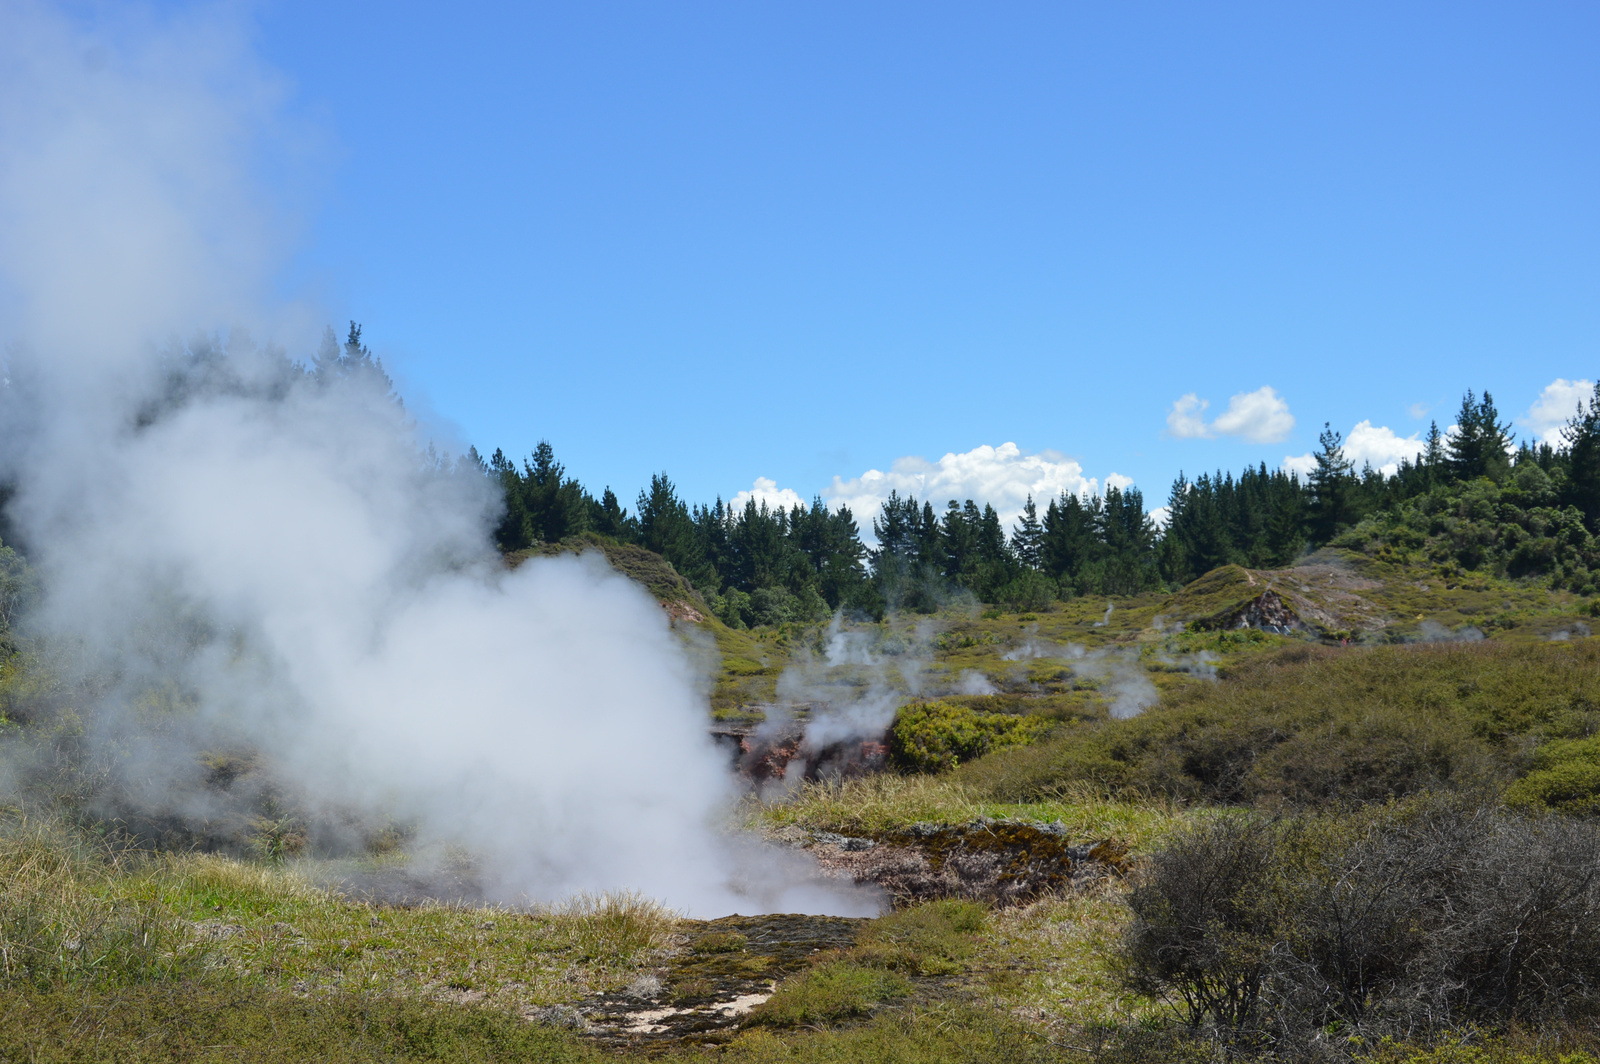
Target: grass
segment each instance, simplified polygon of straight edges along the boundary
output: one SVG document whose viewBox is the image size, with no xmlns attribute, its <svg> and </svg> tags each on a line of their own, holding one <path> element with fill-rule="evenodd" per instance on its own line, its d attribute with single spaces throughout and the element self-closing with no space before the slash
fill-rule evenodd
<svg viewBox="0 0 1600 1064">
<path fill-rule="evenodd" d="M 983 674 L 1010 702 L 1005 711 L 1034 713 L 1066 721 L 1103 719 L 1107 700 L 1093 671 L 1078 667 L 1057 648 L 1071 645 L 1087 652 L 1134 654 L 1166 702 L 1205 682 L 1171 661 L 1203 651 L 1218 655 L 1225 670 L 1306 642 L 1306 635 L 1281 636 L 1258 631 L 1174 631 L 1178 622 L 1221 623 L 1270 588 L 1308 609 L 1307 619 L 1328 642 L 1386 643 L 1422 640 L 1429 632 L 1478 630 L 1496 641 L 1542 641 L 1552 638 L 1581 638 L 1584 624 L 1600 625 L 1588 612 L 1589 601 L 1536 579 L 1518 580 L 1369 556 L 1356 551 L 1328 547 L 1281 571 L 1247 570 L 1237 565 L 1223 566 L 1175 592 L 1156 591 L 1130 597 L 1081 597 L 1026 614 L 954 605 L 928 617 L 891 616 L 879 624 L 853 627 L 873 634 L 880 652 L 890 657 L 922 647 L 924 688 L 952 687 L 968 669 Z M 709 623 L 726 666 L 718 675 L 713 704 L 727 718 L 775 697 L 775 681 L 799 650 L 817 650 L 820 625 L 796 625 L 737 632 Z M 973 696 L 943 695 L 981 708 Z"/>
<path fill-rule="evenodd" d="M 993 913 L 978 940 L 971 966 L 989 999 L 1009 1012 L 1056 1029 L 1081 1029 L 1111 1025 L 1139 1025 L 1165 1014 L 1164 1006 L 1125 987 L 1111 958 L 1130 916 L 1122 898 L 1127 886 L 1119 881 L 1106 878 L 1091 888 Z"/>
<path fill-rule="evenodd" d="M 1045 1031 L 983 1006 L 944 1003 L 926 1007 L 913 1007 L 880 1013 L 869 1021 L 846 1027 L 819 1027 L 795 1031 L 757 1027 L 741 1032 L 731 1043 L 716 1050 L 686 1049 L 663 1058 L 681 1064 L 713 1060 L 730 1064 L 995 1064 L 1038 1064 L 1067 1060 Z"/>
<path fill-rule="evenodd" d="M 1593 1033 L 1559 1031 L 1530 1036 L 1528 1032 L 1517 1031 L 1507 1035 L 1482 1037 L 1476 1032 L 1464 1032 L 1461 1037 L 1430 1046 L 1387 1042 L 1356 1057 L 1360 1064 L 1600 1064 L 1600 1042 Z"/>
<path fill-rule="evenodd" d="M 397 998 L 351 995 L 299 996 L 239 981 L 211 981 L 166 981 L 112 988 L 59 987 L 0 991 L 0 1059 L 43 1064 L 132 1064 L 216 1061 L 296 1064 L 312 1060 L 333 1064 L 472 1061 L 481 1064 L 573 1064 L 602 1060 L 602 1054 L 567 1033 L 532 1025 L 506 1012 Z"/>
<path fill-rule="evenodd" d="M 154 876 L 166 886 L 167 904 L 215 938 L 210 948 L 214 963 L 278 989 L 365 992 L 491 1003 L 511 1010 L 566 1002 L 625 984 L 668 943 L 676 917 L 635 894 L 578 898 L 562 907 L 535 913 L 493 908 L 465 908 L 435 904 L 403 908 L 377 908 L 310 887 L 291 869 L 277 870 L 217 857 L 170 858 Z"/>
<path fill-rule="evenodd" d="M 519 1014 L 526 1006 L 570 1001 L 627 983 L 672 944 L 675 918 L 647 901 L 633 897 L 583 898 L 557 910 L 527 914 L 500 909 L 374 908 L 317 888 L 295 867 L 208 856 L 141 857 L 98 848 L 50 826 L 13 819 L 0 834 L 0 887 L 10 912 L 16 898 L 31 897 L 64 928 L 143 900 L 167 930 L 151 956 L 186 962 L 130 966 L 118 977 L 103 969 L 36 981 L 12 976 L 0 989 L 0 1059 L 55 1061 L 595 1061 L 630 1052 L 595 1048 L 572 1033 L 526 1023 Z M 674 1048 L 665 1058 L 682 1062 L 944 1062 L 1084 1060 L 1091 1057 L 1134 1064 L 1179 1058 L 1183 1045 L 1139 1033 L 1160 1028 L 1163 1006 L 1124 988 L 1110 957 L 1128 919 L 1119 880 L 1104 880 L 1092 888 L 1003 911 L 953 899 L 911 907 L 864 925 L 853 947 L 829 954 L 782 986 L 727 1046 Z M 1168 804 L 1116 802 L 1081 792 L 1025 807 L 975 800 L 969 786 L 946 777 L 880 777 L 807 789 L 791 807 L 762 807 L 754 812 L 840 828 L 839 812 L 849 808 L 881 823 L 1020 814 L 1063 819 L 1088 836 L 1113 836 L 1147 849 L 1182 820 L 1201 814 Z M 1586 1064 L 1583 1046 L 1491 1042 L 1482 1047 L 1374 1047 L 1373 1064 Z M 735 952 L 750 945 L 733 932 L 698 941 L 699 953 Z"/>
<path fill-rule="evenodd" d="M 975 952 L 974 936 L 982 931 L 987 923 L 987 908 L 978 903 L 956 899 L 945 899 L 911 907 L 881 917 L 864 928 L 850 957 L 860 963 L 927 976 L 951 975 L 963 970 L 964 964 Z"/>
<path fill-rule="evenodd" d="M 782 985 L 769 999 L 753 1010 L 751 1022 L 761 1026 L 789 1027 L 830 1022 L 870 1015 L 877 1005 L 911 995 L 912 985 L 903 975 L 891 970 L 866 966 L 849 959 L 832 959 L 820 963 Z"/>
<path fill-rule="evenodd" d="M 127 983 L 178 976 L 196 967 L 200 954 L 185 923 L 162 904 L 162 897 L 143 877 L 130 874 L 130 858 L 95 849 L 56 825 L 24 820 L 0 834 L 0 983 L 43 987 L 73 982 Z"/>
<path fill-rule="evenodd" d="M 998 801 L 985 797 L 982 788 L 950 776 L 882 774 L 854 779 L 807 783 L 787 799 L 747 805 L 747 821 L 754 827 L 776 829 L 790 826 L 860 836 L 883 834 L 916 822 L 964 824 L 980 817 L 1009 818 L 1064 824 L 1070 837 L 1083 840 L 1115 840 L 1134 852 L 1150 847 L 1189 814 L 1179 805 L 1157 798 L 1109 799 L 1086 785 L 1062 785 L 1030 802 Z M 1025 750 L 1009 750 L 993 756 L 1007 761 L 1025 754 Z"/>
<path fill-rule="evenodd" d="M 985 905 L 961 900 L 941 900 L 914 906 L 882 917 L 863 927 L 853 948 L 820 957 L 812 967 L 779 985 L 776 993 L 753 1012 L 752 1022 L 765 1026 L 789 1027 L 830 1022 L 871 1015 L 879 1005 L 913 995 L 912 976 L 948 976 L 961 972 L 976 950 L 975 937 L 988 922 Z"/>
<path fill-rule="evenodd" d="M 0 947 L 6 983 L 45 986 L 76 980 L 128 983 L 210 974 L 249 981 L 267 990 L 301 993 L 356 993 L 493 1004 L 510 1011 L 570 1001 L 623 985 L 670 944 L 677 916 L 636 894 L 578 897 L 559 907 L 536 912 L 429 905 L 410 908 L 376 908 L 315 887 L 294 868 L 209 855 L 151 857 L 91 849 L 58 828 L 15 819 L 0 832 Z"/>
<path fill-rule="evenodd" d="M 1090 786 L 1121 795 L 1155 794 L 1182 801 L 1236 802 L 1265 801 L 1311 802 L 1380 799 L 1432 788 L 1497 789 L 1531 770 L 1541 744 L 1586 737 L 1600 729 L 1600 639 L 1559 642 L 1484 641 L 1479 643 L 1335 648 L 1295 647 L 1241 661 L 1220 684 L 1193 685 L 1136 718 L 1070 729 L 1038 745 L 978 760 L 955 771 L 953 779 L 984 799 L 1046 800 L 1064 786 Z"/>
</svg>

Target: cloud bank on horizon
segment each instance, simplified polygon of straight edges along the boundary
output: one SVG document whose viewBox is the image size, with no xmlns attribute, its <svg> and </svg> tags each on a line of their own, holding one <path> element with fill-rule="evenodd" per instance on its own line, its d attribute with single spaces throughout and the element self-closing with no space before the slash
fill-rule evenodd
<svg viewBox="0 0 1600 1064">
<path fill-rule="evenodd" d="M 1088 476 L 1079 461 L 1054 450 L 1027 452 L 1011 441 L 998 446 L 982 445 L 965 452 L 948 452 L 935 462 L 916 455 L 898 458 L 885 470 L 873 468 L 851 479 L 836 475 L 820 496 L 831 509 L 849 506 L 865 536 L 870 538 L 872 521 L 891 491 L 930 502 L 941 512 L 950 499 L 993 505 L 1007 528 L 1019 518 L 1030 496 L 1041 508 L 1063 493 L 1094 496 L 1109 487 L 1128 488 L 1134 481 L 1114 471 L 1101 478 Z M 792 488 L 780 488 L 772 478 L 757 477 L 751 488 L 735 493 L 730 504 L 741 510 L 748 502 L 786 508 L 810 502 Z"/>
<path fill-rule="evenodd" d="M 1129 488 L 1133 479 L 1111 471 L 1103 479 L 1087 476 L 1080 462 L 1054 449 L 1028 453 L 1009 441 L 997 447 L 982 445 L 962 453 L 948 452 L 935 463 L 918 456 L 900 457 L 885 471 L 873 468 L 851 479 L 836 475 L 819 497 L 833 510 L 848 505 L 869 540 L 872 521 L 891 490 L 932 502 L 940 509 L 950 499 L 993 505 L 1008 528 L 1017 522 L 1030 495 L 1041 508 L 1064 492 L 1084 497 L 1100 494 L 1104 487 Z M 1286 400 L 1270 385 L 1233 395 L 1222 413 L 1208 422 L 1204 416 L 1211 403 L 1191 391 L 1173 402 L 1166 415 L 1166 435 L 1176 439 L 1205 440 L 1233 437 L 1256 443 L 1282 442 L 1297 424 Z M 1416 461 L 1426 448 L 1425 432 L 1405 434 L 1363 418 L 1343 434 L 1343 453 L 1357 471 L 1369 465 L 1387 477 L 1397 472 L 1402 461 Z M 1595 392 L 1593 380 L 1558 378 L 1544 387 L 1526 412 L 1513 420 L 1531 441 L 1559 447 L 1563 429 L 1581 403 Z M 732 495 L 731 506 L 741 511 L 747 503 L 787 509 L 813 501 L 791 487 L 780 487 L 773 478 L 758 476 L 750 487 Z M 1304 478 L 1316 467 L 1313 452 L 1284 456 L 1278 467 Z M 1164 524 L 1166 506 L 1156 505 L 1149 512 L 1158 526 Z M 1426 415 L 1425 405 L 1413 403 L 1407 412 L 1416 419 Z M 1457 428 L 1453 423 L 1441 429 L 1447 439 Z M 1164 501 L 1148 497 L 1147 505 Z"/>
<path fill-rule="evenodd" d="M 1528 441 L 1558 447 L 1563 444 L 1563 431 L 1578 409 L 1594 392 L 1594 382 L 1588 379 L 1570 380 L 1558 378 L 1541 390 L 1538 397 L 1524 414 L 1512 420 L 1514 425 L 1525 430 Z M 1402 460 L 1416 461 L 1426 448 L 1426 440 L 1421 432 L 1402 437 L 1386 426 L 1374 426 L 1369 419 L 1358 422 L 1344 437 L 1342 450 L 1358 471 L 1368 464 L 1386 476 L 1394 475 Z M 1285 457 L 1281 467 L 1305 477 L 1315 466 L 1315 458 L 1309 453 Z M 1454 422 L 1441 430 L 1446 440 L 1455 433 L 1458 426 Z M 1412 409 L 1413 416 L 1422 416 L 1415 404 Z"/>
</svg>

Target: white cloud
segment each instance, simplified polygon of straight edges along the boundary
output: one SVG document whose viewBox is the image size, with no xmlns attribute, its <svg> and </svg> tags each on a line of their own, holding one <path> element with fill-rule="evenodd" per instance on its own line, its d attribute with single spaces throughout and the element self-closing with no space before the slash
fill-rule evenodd
<svg viewBox="0 0 1600 1064">
<path fill-rule="evenodd" d="M 1411 418 L 1419 420 L 1427 415 L 1430 406 L 1419 402 L 1410 404 L 1407 409 L 1408 414 Z"/>
<path fill-rule="evenodd" d="M 1594 394 L 1594 382 L 1586 379 L 1571 381 L 1559 377 L 1542 390 L 1539 396 L 1526 413 L 1517 420 L 1519 424 L 1529 429 L 1541 442 L 1556 446 L 1562 445 L 1562 428 L 1575 415 L 1579 403 L 1589 400 Z"/>
<path fill-rule="evenodd" d="M 1008 532 L 1019 518 L 1026 500 L 1031 495 L 1041 510 L 1064 491 L 1076 495 L 1100 493 L 1101 480 L 1085 476 L 1080 463 L 1054 451 L 1025 453 L 1012 442 L 996 447 L 984 445 L 963 453 L 948 453 L 934 463 L 916 456 L 897 459 L 888 471 L 873 469 L 849 480 L 836 476 L 824 495 L 832 509 L 848 505 L 867 538 L 871 538 L 871 523 L 891 490 L 933 503 L 935 510 L 942 513 L 949 499 L 994 505 Z M 1104 482 L 1124 489 L 1133 483 L 1130 478 L 1111 472 Z"/>
<path fill-rule="evenodd" d="M 1369 420 L 1363 420 L 1353 427 L 1344 440 L 1345 454 L 1358 471 L 1368 462 L 1386 476 L 1396 473 L 1402 459 L 1414 460 L 1426 449 L 1426 442 L 1415 433 L 1408 437 L 1401 437 L 1385 426 L 1374 427 Z"/>
<path fill-rule="evenodd" d="M 1345 436 L 1343 442 L 1344 454 L 1358 472 L 1368 463 L 1386 476 L 1394 475 L 1403 459 L 1415 460 L 1427 446 L 1418 433 L 1403 438 L 1386 426 L 1373 426 L 1370 420 L 1363 420 L 1355 425 Z M 1315 459 L 1311 453 L 1298 456 L 1285 456 L 1283 469 L 1297 473 L 1304 479 L 1315 467 Z"/>
<path fill-rule="evenodd" d="M 1257 443 L 1280 442 L 1293 429 L 1296 422 L 1285 400 L 1270 386 L 1264 386 L 1256 391 L 1236 394 L 1230 398 L 1227 409 L 1210 423 L 1205 422 L 1204 413 L 1210 404 L 1193 393 L 1186 394 L 1174 402 L 1167 416 L 1168 434 L 1176 438 L 1215 438 L 1219 436 L 1236 436 Z"/>
<path fill-rule="evenodd" d="M 758 507 L 764 503 L 769 510 L 778 509 L 790 510 L 797 505 L 809 505 L 797 492 L 789 488 L 779 489 L 774 479 L 757 476 L 751 489 L 743 490 L 735 494 L 728 503 L 733 512 L 742 512 L 748 502 L 754 500 Z"/>
<path fill-rule="evenodd" d="M 1315 467 L 1315 461 L 1312 454 L 1308 453 L 1300 456 L 1286 456 L 1281 467 L 1287 472 L 1295 473 L 1303 480 L 1308 477 L 1311 472 Z"/>
<path fill-rule="evenodd" d="M 1253 442 L 1278 442 L 1285 438 L 1296 424 L 1286 402 L 1270 387 L 1264 386 L 1254 392 L 1237 394 L 1230 399 L 1228 409 L 1212 423 L 1213 430 L 1220 434 L 1241 436 Z"/>
<path fill-rule="evenodd" d="M 1212 434 L 1203 419 L 1204 410 L 1210 405 L 1208 401 L 1199 399 L 1195 393 L 1188 393 L 1175 401 L 1167 417 L 1168 434 L 1176 438 L 1209 438 Z"/>
</svg>

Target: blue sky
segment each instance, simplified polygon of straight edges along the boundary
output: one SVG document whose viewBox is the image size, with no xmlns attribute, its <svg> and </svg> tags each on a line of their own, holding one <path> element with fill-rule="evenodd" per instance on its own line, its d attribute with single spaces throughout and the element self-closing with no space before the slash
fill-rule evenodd
<svg viewBox="0 0 1600 1064">
<path fill-rule="evenodd" d="M 337 324 L 354 317 L 418 405 L 428 405 L 478 447 L 520 456 L 547 437 L 576 476 L 630 498 L 654 471 L 667 470 L 691 500 L 733 495 L 763 476 L 779 489 L 866 499 L 875 487 L 857 478 L 897 462 L 931 491 L 1014 492 L 1018 479 L 1129 477 L 1159 503 L 1176 472 L 1279 462 L 1312 449 L 1324 421 L 1409 435 L 1449 421 L 1465 388 L 1491 389 L 1505 415 L 1522 416 L 1553 381 L 1595 379 L 1600 331 L 1600 9 L 1591 4 L 517 4 L 278 1 L 253 8 L 251 47 L 286 79 L 285 112 L 312 137 L 309 155 L 261 178 L 298 225 L 280 291 L 315 302 Z"/>
</svg>

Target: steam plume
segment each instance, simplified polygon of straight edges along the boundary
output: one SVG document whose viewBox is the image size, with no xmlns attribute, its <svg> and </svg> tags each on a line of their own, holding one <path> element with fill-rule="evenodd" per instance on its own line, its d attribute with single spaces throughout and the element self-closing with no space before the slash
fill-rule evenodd
<svg viewBox="0 0 1600 1064">
<path fill-rule="evenodd" d="M 94 679 L 88 742 L 119 750 L 120 785 L 154 803 L 186 793 L 201 749 L 245 743 L 326 808 L 384 809 L 415 824 L 419 843 L 462 844 L 480 856 L 489 891 L 508 897 L 633 888 L 702 914 L 755 909 L 872 912 L 875 903 L 803 885 L 803 875 L 754 880 L 713 822 L 731 793 L 726 771 L 709 738 L 696 675 L 662 611 L 642 590 L 592 559 L 546 559 L 506 573 L 486 535 L 494 501 L 483 478 L 432 462 L 415 428 L 376 372 L 308 374 L 237 326 L 178 344 L 173 331 L 244 321 L 310 351 L 303 315 L 263 298 L 281 250 L 268 236 L 278 217 L 252 181 L 263 151 L 285 140 L 275 80 L 249 53 L 239 25 L 207 17 L 85 31 L 41 6 L 0 6 L 0 324 L 9 342 L 0 471 L 15 491 L 8 510 L 47 589 L 32 630 L 65 652 L 53 665 L 65 682 Z"/>
</svg>

